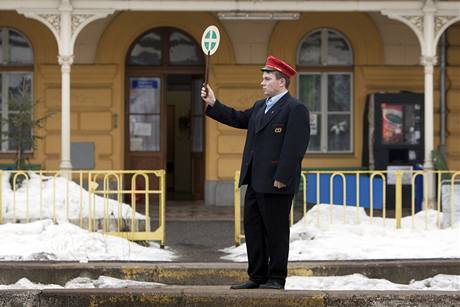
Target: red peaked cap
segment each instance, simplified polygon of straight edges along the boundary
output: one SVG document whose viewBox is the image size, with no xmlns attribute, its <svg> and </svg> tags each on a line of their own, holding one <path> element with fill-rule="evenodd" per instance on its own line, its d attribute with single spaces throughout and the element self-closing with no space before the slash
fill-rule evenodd
<svg viewBox="0 0 460 307">
<path fill-rule="evenodd" d="M 289 65 L 285 62 L 271 55 L 267 58 L 265 66 L 260 70 L 268 72 L 277 71 L 278 71 L 282 73 L 289 78 L 290 78 L 296 74 L 296 70 L 294 69 Z"/>
</svg>

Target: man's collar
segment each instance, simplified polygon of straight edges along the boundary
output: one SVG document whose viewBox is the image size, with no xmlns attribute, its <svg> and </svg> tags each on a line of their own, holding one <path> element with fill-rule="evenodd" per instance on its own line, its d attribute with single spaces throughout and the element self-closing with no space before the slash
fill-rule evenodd
<svg viewBox="0 0 460 307">
<path fill-rule="evenodd" d="M 266 98 L 269 99 L 272 101 L 277 101 L 287 93 L 288 93 L 288 90 L 286 90 L 274 96 Z"/>
</svg>

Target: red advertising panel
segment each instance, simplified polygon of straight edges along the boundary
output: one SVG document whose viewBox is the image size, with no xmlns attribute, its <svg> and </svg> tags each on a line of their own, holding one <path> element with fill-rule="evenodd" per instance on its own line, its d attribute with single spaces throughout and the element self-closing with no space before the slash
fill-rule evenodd
<svg viewBox="0 0 460 307">
<path fill-rule="evenodd" d="M 403 105 L 399 104 L 392 104 L 382 103 L 382 139 L 383 143 L 390 144 L 396 144 L 404 142 L 403 133 Z"/>
</svg>

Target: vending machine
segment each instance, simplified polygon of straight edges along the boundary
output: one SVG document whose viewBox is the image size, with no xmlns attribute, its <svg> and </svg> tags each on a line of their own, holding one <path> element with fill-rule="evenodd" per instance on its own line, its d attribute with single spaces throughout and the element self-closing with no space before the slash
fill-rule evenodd
<svg viewBox="0 0 460 307">
<path fill-rule="evenodd" d="M 364 119 L 365 125 L 363 151 L 363 165 L 372 169 L 389 171 L 387 178 L 387 203 L 390 207 L 394 206 L 395 180 L 393 170 L 415 170 L 420 169 L 424 161 L 424 95 L 419 93 L 405 92 L 398 93 L 375 93 L 368 96 Z M 411 203 L 411 175 L 403 176 L 403 207 L 409 207 Z M 420 207 L 422 191 L 422 178 L 418 178 L 416 182 L 416 207 Z"/>
</svg>

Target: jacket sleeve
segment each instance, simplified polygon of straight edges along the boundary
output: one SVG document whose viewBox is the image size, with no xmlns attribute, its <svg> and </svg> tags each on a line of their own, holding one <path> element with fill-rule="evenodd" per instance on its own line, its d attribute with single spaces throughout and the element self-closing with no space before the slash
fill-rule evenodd
<svg viewBox="0 0 460 307">
<path fill-rule="evenodd" d="M 208 105 L 206 109 L 206 115 L 214 119 L 219 122 L 235 128 L 246 129 L 248 128 L 250 118 L 253 111 L 253 107 L 243 111 L 239 111 L 225 105 L 217 100 L 213 106 Z"/>
<path fill-rule="evenodd" d="M 308 146 L 310 135 L 310 127 L 309 112 L 303 104 L 297 104 L 290 112 L 286 127 L 286 131 L 279 159 L 279 162 L 273 179 L 289 185 L 294 177 L 297 176 L 296 170 L 303 157 L 306 152 Z"/>
</svg>

